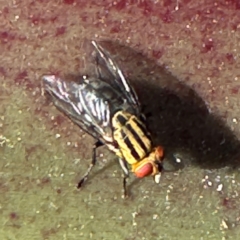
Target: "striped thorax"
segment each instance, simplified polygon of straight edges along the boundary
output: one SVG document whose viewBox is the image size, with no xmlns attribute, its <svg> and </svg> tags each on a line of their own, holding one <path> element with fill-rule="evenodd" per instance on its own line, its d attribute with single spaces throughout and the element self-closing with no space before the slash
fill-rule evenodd
<svg viewBox="0 0 240 240">
<path fill-rule="evenodd" d="M 121 159 L 125 159 L 132 167 L 132 172 L 134 172 L 137 177 L 144 177 L 150 175 L 156 175 L 160 173 L 159 161 L 161 161 L 163 154 L 163 148 L 159 147 L 153 150 L 152 144 L 149 133 L 147 129 L 145 124 L 137 117 L 125 111 L 119 111 L 113 116 L 112 120 L 113 132 L 113 137 L 116 142 L 118 147 L 115 152 Z"/>
</svg>

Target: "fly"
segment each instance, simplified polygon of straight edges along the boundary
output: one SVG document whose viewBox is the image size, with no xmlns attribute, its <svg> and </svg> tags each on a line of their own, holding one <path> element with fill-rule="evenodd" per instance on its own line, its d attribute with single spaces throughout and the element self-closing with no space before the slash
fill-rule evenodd
<svg viewBox="0 0 240 240">
<path fill-rule="evenodd" d="M 121 70 L 111 57 L 108 51 L 95 41 L 91 41 L 96 51 L 95 57 L 97 77 L 82 76 L 78 81 L 67 81 L 54 75 L 49 75 L 43 76 L 43 85 L 44 89 L 50 96 L 55 106 L 72 120 L 76 124 L 82 129 L 97 140 L 93 147 L 91 164 L 82 178 L 79 182 L 77 187 L 80 188 L 87 179 L 93 167 L 96 163 L 96 150 L 99 146 L 106 145 L 110 151 L 114 152 L 118 158 L 119 162 L 124 174 L 123 183 L 124 196 L 127 196 L 126 183 L 129 173 L 129 166 L 136 177 L 141 178 L 152 175 L 156 183 L 159 183 L 162 169 L 162 164 L 164 156 L 164 151 L 162 146 L 153 147 L 151 136 L 146 126 L 141 110 L 141 106 L 135 91 L 123 74 Z"/>
</svg>

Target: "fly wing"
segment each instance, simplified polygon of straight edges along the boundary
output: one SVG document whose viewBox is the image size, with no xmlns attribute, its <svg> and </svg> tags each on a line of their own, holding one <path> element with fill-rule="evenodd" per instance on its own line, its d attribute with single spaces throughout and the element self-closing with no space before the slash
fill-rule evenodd
<svg viewBox="0 0 240 240">
<path fill-rule="evenodd" d="M 107 84 L 97 79 L 93 79 L 89 80 L 85 76 L 80 83 L 78 83 L 71 81 L 66 81 L 53 75 L 45 76 L 44 75 L 43 80 L 44 88 L 50 95 L 55 106 L 64 113 L 75 123 L 86 132 L 105 143 L 112 143 L 113 141 L 112 135 L 111 118 L 113 111 L 115 111 L 115 106 L 121 105 L 121 99 L 117 92 L 113 89 Z"/>
<path fill-rule="evenodd" d="M 133 88 L 129 83 L 127 79 L 124 76 L 121 70 L 115 62 L 111 57 L 109 53 L 100 45 L 97 42 L 93 41 L 92 42 L 97 54 L 96 55 L 97 71 L 99 76 L 102 80 L 107 82 L 112 86 L 118 91 L 121 92 L 122 97 L 126 99 L 127 100 L 127 104 L 131 107 L 131 111 L 138 116 L 142 115 L 141 114 L 141 107 L 137 96 L 134 89 Z"/>
</svg>

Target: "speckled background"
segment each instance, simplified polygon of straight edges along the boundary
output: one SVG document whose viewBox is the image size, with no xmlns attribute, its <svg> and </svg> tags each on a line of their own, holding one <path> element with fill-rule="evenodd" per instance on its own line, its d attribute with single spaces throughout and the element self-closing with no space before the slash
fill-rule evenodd
<svg viewBox="0 0 240 240">
<path fill-rule="evenodd" d="M 103 1 L 45 0 L 25 1 L 0 1 L 0 49 L 1 53 L 0 66 L 0 216 L 0 238 L 24 240 L 41 239 L 104 239 L 135 240 L 162 239 L 167 240 L 204 239 L 238 239 L 240 231 L 240 186 L 239 163 L 240 130 L 239 126 L 240 110 L 240 62 L 239 58 L 240 46 L 240 1 L 186 0 L 161 1 L 129 0 Z M 62 75 L 92 73 L 89 40 L 103 41 L 104 46 L 110 51 L 134 86 L 145 109 L 150 115 L 148 122 L 155 142 L 164 145 L 168 156 L 173 154 L 181 159 L 185 167 L 179 171 L 165 172 L 160 185 L 154 184 L 151 178 L 136 180 L 132 177 L 128 186 L 132 196 L 125 200 L 121 198 L 122 184 L 121 171 L 114 155 L 103 147 L 98 150 L 98 163 L 83 189 L 79 192 L 75 186 L 90 162 L 93 139 L 71 123 L 67 118 L 57 111 L 41 92 L 41 75 L 46 74 L 57 74 Z M 166 158 L 166 164 L 172 165 L 171 158 Z"/>
</svg>

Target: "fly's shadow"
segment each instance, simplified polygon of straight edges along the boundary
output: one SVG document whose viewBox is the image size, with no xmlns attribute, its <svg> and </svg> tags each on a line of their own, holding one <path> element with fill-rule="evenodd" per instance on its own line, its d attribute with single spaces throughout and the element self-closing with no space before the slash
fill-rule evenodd
<svg viewBox="0 0 240 240">
<path fill-rule="evenodd" d="M 194 164 L 204 168 L 212 169 L 226 167 L 224 166 L 238 167 L 239 163 L 240 149 L 240 143 L 234 134 L 219 117 L 210 113 L 204 100 L 200 98 L 194 90 L 181 82 L 163 67 L 156 65 L 155 61 L 151 60 L 130 48 L 114 42 L 105 41 L 100 43 L 103 47 L 109 51 L 115 59 L 137 92 L 140 101 L 143 107 L 143 111 L 147 116 L 147 124 L 156 145 L 160 144 L 166 148 L 166 156 L 165 165 L 167 170 L 176 170 L 190 164 Z M 181 159 L 181 164 L 176 164 L 176 159 Z"/>
</svg>

